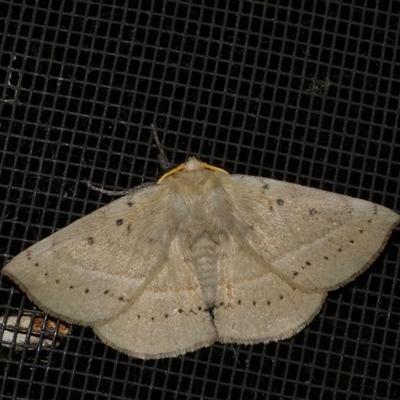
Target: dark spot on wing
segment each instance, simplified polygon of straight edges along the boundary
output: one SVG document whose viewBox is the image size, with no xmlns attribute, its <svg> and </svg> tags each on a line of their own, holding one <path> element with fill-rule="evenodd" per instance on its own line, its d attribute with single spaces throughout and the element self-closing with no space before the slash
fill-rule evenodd
<svg viewBox="0 0 400 400">
<path fill-rule="evenodd" d="M 267 300 L 267 304 L 269 307 L 271 303 L 270 300 Z"/>
<path fill-rule="evenodd" d="M 141 315 L 138 314 L 137 317 L 139 320 L 141 317 Z"/>
<path fill-rule="evenodd" d="M 89 245 L 91 245 L 95 242 L 94 241 L 93 237 L 89 237 L 88 239 L 87 237 L 87 241 Z"/>
<path fill-rule="evenodd" d="M 123 219 L 118 219 L 117 221 L 116 219 L 116 224 L 117 226 L 121 226 L 123 223 Z"/>
<path fill-rule="evenodd" d="M 106 296 L 109 292 L 109 290 L 105 290 L 104 293 Z"/>
<path fill-rule="evenodd" d="M 55 283 L 58 284 L 59 282 L 58 278 L 56 281 L 55 279 Z"/>
<path fill-rule="evenodd" d="M 309 214 L 312 216 L 314 216 L 317 212 L 318 211 L 314 208 L 313 208 L 309 210 Z"/>
<path fill-rule="evenodd" d="M 359 233 L 363 233 L 363 230 L 359 230 Z"/>
<path fill-rule="evenodd" d="M 253 301 L 253 306 L 256 306 L 257 302 L 256 304 L 256 301 Z"/>
<path fill-rule="evenodd" d="M 85 293 L 89 293 L 89 289 L 86 288 L 85 291 Z"/>
<path fill-rule="evenodd" d="M 353 244 L 354 242 L 354 240 L 349 240 L 349 242 Z"/>
<path fill-rule="evenodd" d="M 36 262 L 34 265 L 37 267 L 39 266 L 39 263 Z"/>
<path fill-rule="evenodd" d="M 198 306 L 198 310 L 201 311 L 202 309 L 202 307 L 200 306 Z"/>
<path fill-rule="evenodd" d="M 120 301 L 124 301 L 124 297 L 122 296 L 121 296 L 117 299 Z"/>
<path fill-rule="evenodd" d="M 370 219 L 366 222 L 371 223 L 373 221 Z"/>
<path fill-rule="evenodd" d="M 238 306 L 239 305 L 241 304 L 241 300 L 239 299 L 237 302 Z"/>
<path fill-rule="evenodd" d="M 151 321 L 154 321 L 155 318 L 153 317 L 151 317 Z"/>
<path fill-rule="evenodd" d="M 276 199 L 278 200 L 276 201 L 279 206 L 285 205 L 284 204 L 284 200 L 280 199 Z"/>
<path fill-rule="evenodd" d="M 326 260 L 330 260 L 329 259 L 327 256 L 324 256 L 325 261 Z"/>
<path fill-rule="evenodd" d="M 168 319 L 169 318 L 169 314 L 165 314 L 165 318 Z"/>
<path fill-rule="evenodd" d="M 340 248 L 337 249 L 338 252 L 342 252 L 342 249 Z"/>
<path fill-rule="evenodd" d="M 181 315 L 183 313 L 183 309 L 178 309 L 178 311 Z"/>
<path fill-rule="evenodd" d="M 307 260 L 305 264 L 308 266 L 312 265 L 310 264 L 312 263 L 308 261 Z"/>
<path fill-rule="evenodd" d="M 73 289 L 74 287 L 75 286 L 71 285 L 70 284 L 69 289 Z"/>
<path fill-rule="evenodd" d="M 281 295 L 278 297 L 282 300 L 283 299 L 283 295 Z"/>
<path fill-rule="evenodd" d="M 293 274 L 294 278 L 296 276 L 298 276 L 298 272 L 296 271 L 294 271 Z"/>
<path fill-rule="evenodd" d="M 46 276 L 48 276 L 48 273 L 46 272 L 43 274 Z"/>
</svg>

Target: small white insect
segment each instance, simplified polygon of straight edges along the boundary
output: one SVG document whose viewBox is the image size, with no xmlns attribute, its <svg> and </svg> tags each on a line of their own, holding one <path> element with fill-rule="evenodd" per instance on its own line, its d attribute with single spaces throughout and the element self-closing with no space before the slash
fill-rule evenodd
<svg viewBox="0 0 400 400">
<path fill-rule="evenodd" d="M 29 350 L 37 349 L 40 345 L 43 348 L 59 347 L 61 337 L 67 335 L 70 329 L 66 324 L 53 318 L 49 317 L 46 318 L 44 314 L 36 313 L 25 313 L 20 316 L 18 314 L 4 315 L 0 316 L 0 332 L 2 333 L 0 339 L 0 345 L 11 348 L 12 346 L 15 351 L 22 351 L 25 346 Z"/>
<path fill-rule="evenodd" d="M 132 356 L 145 359 L 171 357 L 218 342 L 247 344 L 274 341 L 290 337 L 305 327 L 319 311 L 328 292 L 345 284 L 361 273 L 374 261 L 385 245 L 391 232 L 400 221 L 400 216 L 391 210 L 373 203 L 298 185 L 255 176 L 231 175 L 223 170 L 191 158 L 187 162 L 164 174 L 157 184 L 136 190 L 85 217 L 25 250 L 4 267 L 3 273 L 15 281 L 37 305 L 47 312 L 66 321 L 92 327 L 98 336 L 108 345 Z"/>
</svg>

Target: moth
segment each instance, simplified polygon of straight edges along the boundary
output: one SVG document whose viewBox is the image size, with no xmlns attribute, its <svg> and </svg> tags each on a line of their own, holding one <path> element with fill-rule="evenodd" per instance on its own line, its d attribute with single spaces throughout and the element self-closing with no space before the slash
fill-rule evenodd
<svg viewBox="0 0 400 400">
<path fill-rule="evenodd" d="M 144 359 L 172 357 L 218 342 L 248 344 L 275 341 L 291 337 L 305 327 L 321 309 L 328 291 L 336 289 L 350 281 L 367 269 L 383 249 L 391 232 L 400 223 L 400 216 L 392 210 L 370 202 L 299 185 L 256 176 L 230 175 L 224 170 L 190 157 L 187 162 L 165 173 L 155 185 L 140 188 L 84 217 L 25 250 L 4 267 L 3 274 L 15 281 L 42 310 L 65 321 L 91 327 L 106 344 L 129 355 Z"/>
</svg>

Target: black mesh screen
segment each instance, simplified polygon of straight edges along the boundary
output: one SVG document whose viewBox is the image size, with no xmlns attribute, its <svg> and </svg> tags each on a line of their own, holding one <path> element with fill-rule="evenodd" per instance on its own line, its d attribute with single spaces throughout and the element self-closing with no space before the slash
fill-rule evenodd
<svg viewBox="0 0 400 400">
<path fill-rule="evenodd" d="M 111 190 L 123 190 L 153 179 L 159 170 L 150 124 L 155 123 L 165 150 L 173 164 L 179 164 L 192 155 L 242 174 L 262 175 L 366 199 L 399 211 L 400 141 L 398 137 L 400 77 L 399 34 L 400 2 L 396 1 L 171 1 L 58 1 L 22 0 L 1 2 L 0 140 L 1 246 L 3 265 L 25 248 L 113 199 L 88 188 L 86 182 Z M 90 330 L 75 325 L 57 347 L 44 348 L 43 341 L 31 350 L 24 346 L 19 352 L 3 347 L 0 353 L 0 398 L 5 399 L 295 399 L 400 399 L 400 254 L 398 229 L 374 265 L 348 286 L 330 293 L 321 312 L 308 327 L 291 339 L 265 345 L 244 346 L 219 344 L 176 358 L 153 361 L 135 360 L 102 344 Z M 1 314 L 12 315 L 37 310 L 16 285 L 3 276 L 0 291 Z"/>
</svg>

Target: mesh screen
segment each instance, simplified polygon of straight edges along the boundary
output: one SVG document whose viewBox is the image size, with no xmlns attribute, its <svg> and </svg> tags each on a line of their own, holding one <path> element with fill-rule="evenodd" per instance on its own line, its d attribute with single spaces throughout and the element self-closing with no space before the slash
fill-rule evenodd
<svg viewBox="0 0 400 400">
<path fill-rule="evenodd" d="M 399 210 L 400 141 L 398 137 L 400 76 L 399 37 L 400 2 L 354 1 L 154 1 L 60 1 L 20 0 L 1 3 L 1 145 L 1 254 L 4 264 L 28 246 L 111 201 L 111 197 L 89 189 L 86 182 L 111 190 L 123 190 L 153 179 L 159 169 L 149 124 L 156 123 L 164 148 L 174 165 L 185 161 L 191 154 L 238 173 L 266 176 L 362 198 Z M 330 293 L 322 310 L 307 328 L 290 340 L 251 346 L 218 344 L 180 357 L 155 361 L 135 360 L 102 344 L 90 329 L 73 325 L 68 336 L 61 338 L 58 346 L 44 344 L 44 333 L 34 348 L 23 345 L 20 351 L 3 347 L 0 354 L 0 398 L 5 399 L 233 399 L 400 399 L 400 320 L 399 249 L 400 235 L 397 229 L 375 265 L 349 285 Z M 3 276 L 0 291 L 1 314 L 16 315 L 37 310 L 16 285 Z"/>
</svg>

